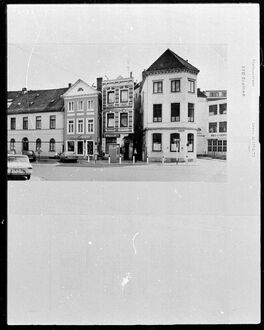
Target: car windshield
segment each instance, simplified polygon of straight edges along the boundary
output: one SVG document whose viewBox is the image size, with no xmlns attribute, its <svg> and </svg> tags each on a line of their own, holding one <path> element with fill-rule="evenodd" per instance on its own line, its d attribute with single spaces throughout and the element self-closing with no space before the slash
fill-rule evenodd
<svg viewBox="0 0 264 330">
<path fill-rule="evenodd" d="M 26 157 L 24 157 L 8 156 L 8 162 L 17 163 L 22 163 L 20 162 L 27 163 L 28 163 L 28 159 L 27 155 Z"/>
</svg>

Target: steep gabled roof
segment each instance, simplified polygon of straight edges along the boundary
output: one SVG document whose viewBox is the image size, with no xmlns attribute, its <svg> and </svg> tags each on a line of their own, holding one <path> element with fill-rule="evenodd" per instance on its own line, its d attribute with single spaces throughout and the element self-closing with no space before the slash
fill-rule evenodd
<svg viewBox="0 0 264 330">
<path fill-rule="evenodd" d="M 169 49 L 167 49 L 150 67 L 146 70 L 147 72 L 160 70 L 173 69 L 188 70 L 193 72 L 197 74 L 199 70 L 193 66 L 187 61 L 185 60 Z"/>
<path fill-rule="evenodd" d="M 40 90 L 30 90 L 23 94 L 22 93 L 14 99 L 12 103 L 8 109 L 8 113 L 26 113 L 26 112 L 30 113 L 39 112 L 58 111 L 62 111 L 63 109 L 64 100 L 60 96 L 65 93 L 68 88 L 58 88 L 60 89 Z M 9 92 L 8 95 L 9 97 Z"/>
</svg>

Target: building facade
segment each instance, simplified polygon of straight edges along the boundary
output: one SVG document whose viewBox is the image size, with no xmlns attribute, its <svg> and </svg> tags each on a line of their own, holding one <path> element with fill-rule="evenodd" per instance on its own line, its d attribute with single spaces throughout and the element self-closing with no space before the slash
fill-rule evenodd
<svg viewBox="0 0 264 330">
<path fill-rule="evenodd" d="M 15 150 L 19 155 L 24 150 L 32 150 L 40 154 L 41 157 L 50 157 L 54 156 L 56 152 L 60 152 L 63 150 L 64 108 L 63 101 L 60 96 L 64 94 L 67 88 L 44 90 L 27 90 L 23 88 L 22 92 L 18 92 L 14 97 L 9 91 L 8 96 L 7 122 L 8 134 L 8 150 Z"/>
<path fill-rule="evenodd" d="M 100 126 L 101 96 L 101 92 L 79 79 L 71 86 L 69 88 L 62 96 L 65 105 L 64 122 L 64 139 L 65 151 L 74 153 L 81 158 L 88 155 L 97 156 L 100 151 Z M 96 81 L 99 85 L 100 80 Z"/>
<path fill-rule="evenodd" d="M 134 122 L 134 80 L 131 73 L 129 78 L 124 78 L 120 76 L 116 79 L 112 80 L 103 80 L 102 85 L 102 152 L 106 157 L 110 155 L 111 148 L 118 148 L 123 159 L 131 159 L 133 155 L 133 144 Z"/>
<path fill-rule="evenodd" d="M 151 161 L 160 161 L 163 157 L 167 161 L 186 161 L 196 159 L 197 127 L 196 121 L 197 89 L 197 77 L 199 70 L 177 55 L 168 48 L 148 69 L 143 71 L 142 77 L 141 98 L 141 106 L 143 110 L 143 160 L 147 157 Z"/>
</svg>

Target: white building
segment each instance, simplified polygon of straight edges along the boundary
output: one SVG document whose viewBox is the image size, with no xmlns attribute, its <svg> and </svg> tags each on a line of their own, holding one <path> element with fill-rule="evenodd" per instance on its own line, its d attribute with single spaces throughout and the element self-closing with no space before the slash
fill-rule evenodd
<svg viewBox="0 0 264 330">
<path fill-rule="evenodd" d="M 47 157 L 54 156 L 55 152 L 60 152 L 63 150 L 64 112 L 63 100 L 60 96 L 68 89 L 66 88 L 43 90 L 27 90 L 23 88 L 22 92 L 18 92 L 15 96 L 10 91 L 8 94 L 7 124 L 8 132 L 8 144 L 7 149 L 10 150 L 15 149 L 17 153 L 22 153 L 23 150 L 32 150 L 36 152 L 40 151 L 40 155 L 43 157 Z"/>
<path fill-rule="evenodd" d="M 150 161 L 160 160 L 164 157 L 166 161 L 186 161 L 196 159 L 197 127 L 196 119 L 197 93 L 197 77 L 199 70 L 173 52 L 168 48 L 148 69 L 143 71 L 142 75 L 141 100 L 141 106 L 143 110 L 143 146 L 144 160 L 148 156 Z"/>
</svg>

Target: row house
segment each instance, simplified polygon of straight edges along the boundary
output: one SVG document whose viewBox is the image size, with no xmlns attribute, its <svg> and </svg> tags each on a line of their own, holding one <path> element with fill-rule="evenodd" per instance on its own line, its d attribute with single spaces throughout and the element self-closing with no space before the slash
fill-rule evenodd
<svg viewBox="0 0 264 330">
<path fill-rule="evenodd" d="M 80 79 L 75 82 L 62 96 L 65 106 L 64 126 L 65 130 L 64 130 L 65 152 L 73 152 L 81 158 L 90 155 L 97 156 L 100 151 L 100 131 L 101 123 L 100 125 L 101 103 L 101 88 L 102 78 L 97 78 L 97 89 L 88 85 L 87 83 Z"/>
<path fill-rule="evenodd" d="M 133 144 L 134 122 L 134 80 L 131 73 L 129 78 L 124 78 L 121 76 L 115 79 L 102 81 L 102 151 L 105 157 L 111 155 L 111 150 L 118 150 L 118 156 L 119 154 L 119 150 L 123 159 L 131 159 L 133 155 Z"/>
<path fill-rule="evenodd" d="M 41 153 L 41 156 L 54 156 L 55 152 L 61 152 L 63 148 L 64 114 L 64 105 L 61 96 L 68 88 L 64 88 L 45 90 L 31 90 L 27 91 L 24 87 L 21 92 L 8 92 L 7 116 L 8 140 L 7 150 L 15 150 L 18 154 L 25 150 L 33 150 Z"/>
<path fill-rule="evenodd" d="M 177 160 L 181 161 L 194 160 L 196 156 L 197 130 L 196 115 L 197 93 L 197 76 L 200 71 L 168 48 L 148 69 L 143 71 L 142 75 L 141 94 L 141 106 L 143 113 L 143 158 L 148 157 L 150 161 L 160 161 L 163 157 L 168 161 L 172 161 Z"/>
</svg>

